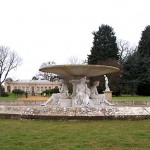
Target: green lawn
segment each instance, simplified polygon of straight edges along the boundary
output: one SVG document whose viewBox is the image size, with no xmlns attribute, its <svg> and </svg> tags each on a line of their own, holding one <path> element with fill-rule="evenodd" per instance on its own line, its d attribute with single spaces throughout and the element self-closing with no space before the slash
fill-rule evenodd
<svg viewBox="0 0 150 150">
<path fill-rule="evenodd" d="M 150 96 L 140 96 L 134 95 L 136 96 L 126 95 L 120 95 L 122 96 L 114 97 L 116 96 L 112 97 L 113 100 L 122 101 L 150 101 Z"/>
<path fill-rule="evenodd" d="M 0 100 L 16 100 L 18 98 L 15 94 L 11 93 L 10 92 L 8 97 L 0 97 Z"/>
<path fill-rule="evenodd" d="M 0 119 L 0 149 L 3 150 L 150 150 L 150 120 L 129 121 L 113 120 L 91 121 L 52 121 L 30 120 L 22 120 Z"/>
<path fill-rule="evenodd" d="M 116 96 L 112 97 L 113 100 L 120 101 L 150 101 L 150 96 L 138 96 L 124 95 L 120 95 L 122 96 L 114 97 Z M 18 97 L 17 98 L 14 94 L 10 93 L 9 97 L 0 97 L 0 100 L 16 100 Z M 22 96 L 21 94 L 20 97 Z"/>
</svg>

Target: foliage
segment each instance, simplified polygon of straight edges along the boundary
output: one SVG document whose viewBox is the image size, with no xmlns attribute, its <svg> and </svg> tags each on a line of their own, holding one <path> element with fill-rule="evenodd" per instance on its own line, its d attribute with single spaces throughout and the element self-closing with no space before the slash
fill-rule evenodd
<svg viewBox="0 0 150 150">
<path fill-rule="evenodd" d="M 88 64 L 94 64 L 107 65 L 116 67 L 120 68 L 119 61 L 118 63 L 119 57 L 119 48 L 118 50 L 115 34 L 112 27 L 111 27 L 107 25 L 101 25 L 99 28 L 99 30 L 95 32 L 93 32 L 94 38 L 93 45 L 91 49 L 91 53 L 92 54 L 88 55 Z M 111 86 L 111 90 L 115 91 L 113 92 L 120 90 L 119 83 L 120 85 L 120 73 L 113 75 L 109 75 L 109 82 Z M 104 78 L 101 76 L 97 77 L 91 77 L 90 80 L 92 82 L 91 84 L 96 80 L 102 81 L 100 82 L 100 86 L 98 88 L 99 94 L 100 92 L 101 94 L 104 89 Z M 118 79 L 117 81 L 116 79 L 116 75 Z"/>
<path fill-rule="evenodd" d="M 142 33 L 141 39 L 139 42 L 138 49 L 133 53 L 129 55 L 124 63 L 123 72 L 123 77 L 124 81 L 122 81 L 126 84 L 128 84 L 132 85 L 131 88 L 132 93 L 142 95 L 150 95 L 150 58 L 150 26 L 147 26 L 143 32 Z"/>
<path fill-rule="evenodd" d="M 6 92 L 2 92 L 1 96 L 4 97 L 8 97 L 10 95 Z"/>
<path fill-rule="evenodd" d="M 15 94 L 16 95 L 18 95 L 21 94 L 19 95 L 24 94 L 24 93 L 25 92 L 19 89 L 15 89 L 11 92 Z"/>
<path fill-rule="evenodd" d="M 59 93 L 59 89 L 57 88 L 53 88 L 55 89 L 50 89 L 43 91 L 42 92 L 42 96 L 45 92 L 46 95 L 52 95 L 54 93 Z"/>
<path fill-rule="evenodd" d="M 99 61 L 105 61 L 109 59 L 114 59 L 118 60 L 119 59 L 118 54 L 118 49 L 116 41 L 115 32 L 114 34 L 113 28 L 107 25 L 101 25 L 99 28 L 99 30 L 95 32 L 93 32 L 94 38 L 93 45 L 91 49 L 91 53 L 92 54 L 88 55 L 88 64 L 98 64 Z"/>
<path fill-rule="evenodd" d="M 38 80 L 39 78 L 35 76 L 34 77 L 33 75 L 32 80 Z"/>
<path fill-rule="evenodd" d="M 8 97 L 0 97 L 0 100 L 16 100 L 16 95 L 13 93 L 7 93 L 8 95 Z"/>
<path fill-rule="evenodd" d="M 145 27 L 144 31 L 142 31 L 141 40 L 140 38 L 138 49 L 138 53 L 139 53 L 141 57 L 149 57 L 150 55 L 150 25 L 149 25 Z"/>
<path fill-rule="evenodd" d="M 138 65 L 139 78 L 140 82 L 137 87 L 137 94 L 142 95 L 150 95 L 150 66 L 150 25 L 149 25 L 147 26 L 146 26 L 144 31 L 142 33 L 141 40 L 139 42 L 138 51 L 137 51 L 139 58 L 139 67 Z"/>
<path fill-rule="evenodd" d="M 133 52 L 135 53 L 129 55 L 123 65 L 122 83 L 124 93 L 127 93 L 127 91 L 131 91 L 129 92 L 133 95 L 136 94 L 137 85 L 139 81 L 138 78 L 138 66 L 139 62 L 138 64 L 139 58 L 138 60 L 137 52 Z"/>
<path fill-rule="evenodd" d="M 116 72 L 118 73 L 108 74 L 107 73 L 107 78 L 108 76 L 110 90 L 114 92 L 113 93 L 114 95 L 118 95 L 120 93 L 121 87 L 120 82 L 121 84 L 121 78 L 120 76 L 121 72 Z M 91 77 L 90 80 L 90 84 L 91 86 L 93 82 L 97 80 L 100 81 L 100 85 L 98 87 L 98 91 L 99 93 L 103 93 L 103 92 L 105 89 L 105 83 L 104 76 L 98 76 L 96 77 Z M 120 68 L 120 65 L 117 60 L 113 60 L 109 59 L 106 61 L 100 61 L 98 62 L 102 65 L 113 66 L 119 68 Z"/>
<path fill-rule="evenodd" d="M 4 150 L 34 150 L 32 149 L 41 150 L 99 150 L 122 150 L 120 149 L 149 150 L 150 148 L 150 141 L 149 143 L 150 135 L 150 119 L 144 120 L 134 120 L 136 121 L 129 120 L 111 120 L 89 121 L 59 121 L 29 120 L 20 120 L 0 119 L 0 130 L 1 128 L 0 141 L 1 149 Z"/>
<path fill-rule="evenodd" d="M 46 90 L 42 91 L 42 96 L 45 92 L 46 95 L 50 95 L 54 92 L 53 91 L 52 89 L 48 89 L 50 90 Z"/>
</svg>

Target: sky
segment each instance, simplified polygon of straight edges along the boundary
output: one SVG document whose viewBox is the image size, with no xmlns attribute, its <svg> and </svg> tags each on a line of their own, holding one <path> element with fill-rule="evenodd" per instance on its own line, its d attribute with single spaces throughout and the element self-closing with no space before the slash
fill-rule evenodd
<svg viewBox="0 0 150 150">
<path fill-rule="evenodd" d="M 46 62 L 53 61 L 58 65 L 66 64 L 69 63 L 69 58 L 74 57 L 80 60 L 85 60 L 90 53 L 90 50 L 92 46 L 93 38 L 92 31 L 98 31 L 99 26 L 106 24 L 112 27 L 114 31 L 118 41 L 119 39 L 127 41 L 132 45 L 137 45 L 141 37 L 141 34 L 147 25 L 150 25 L 150 0 L 0 0 L 0 45 L 5 46 L 10 48 L 10 50 L 15 51 L 23 60 L 22 65 L 18 66 L 17 70 L 10 72 L 8 76 L 15 80 L 22 79 L 30 79 L 37 74 L 42 63 Z"/>
</svg>

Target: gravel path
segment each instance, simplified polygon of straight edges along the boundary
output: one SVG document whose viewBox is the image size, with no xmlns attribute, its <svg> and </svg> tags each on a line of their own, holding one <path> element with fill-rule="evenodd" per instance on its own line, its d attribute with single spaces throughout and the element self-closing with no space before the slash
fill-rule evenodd
<svg viewBox="0 0 150 150">
<path fill-rule="evenodd" d="M 24 97 L 19 98 L 16 100 L 48 100 L 49 97 L 35 96 L 28 96 L 28 98 Z"/>
</svg>

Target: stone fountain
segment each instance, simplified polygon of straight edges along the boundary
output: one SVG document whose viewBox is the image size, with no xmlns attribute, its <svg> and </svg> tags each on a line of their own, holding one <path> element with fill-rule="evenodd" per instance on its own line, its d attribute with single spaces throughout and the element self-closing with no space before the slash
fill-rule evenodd
<svg viewBox="0 0 150 150">
<path fill-rule="evenodd" d="M 97 96 L 96 98 L 90 97 L 90 89 L 87 87 L 85 90 L 84 87 L 88 85 L 85 83 L 89 81 L 85 79 L 88 77 L 92 77 L 95 76 L 104 75 L 106 79 L 107 78 L 105 74 L 117 72 L 119 71 L 119 69 L 115 67 L 102 65 L 57 65 L 55 66 L 50 66 L 41 68 L 40 71 L 45 72 L 53 73 L 58 75 L 62 77 L 67 77 L 70 79 L 70 83 L 72 83 L 73 87 L 73 92 L 71 96 L 69 97 L 65 90 L 64 92 L 61 92 L 58 94 L 54 94 L 45 104 L 42 105 L 46 105 L 49 102 L 51 102 L 51 106 L 68 107 L 73 107 L 80 106 L 82 107 L 87 106 L 87 102 L 88 103 L 88 107 L 97 107 L 101 105 L 98 105 L 98 101 L 102 102 L 102 101 L 106 103 L 112 105 L 106 100 L 104 100 L 106 95 L 102 94 L 101 95 L 96 92 L 98 94 Z M 84 94 L 81 95 L 81 91 L 77 91 L 77 85 L 79 88 Z M 84 98 L 85 94 L 87 95 L 85 101 Z M 86 90 L 89 90 L 89 93 L 86 93 Z M 78 92 L 80 92 L 80 98 L 79 99 L 79 95 Z M 63 93 L 63 95 L 62 97 L 60 94 L 61 93 Z M 106 89 L 108 92 L 108 87 L 107 86 Z M 81 85 L 81 81 L 82 83 L 84 85 Z M 64 82 L 63 85 L 64 87 Z M 108 82 L 107 85 L 108 86 Z M 77 104 L 78 102 L 78 106 Z"/>
<path fill-rule="evenodd" d="M 20 104 L 14 105 L 12 102 L 11 105 L 1 104 L 0 102 L 0 117 L 14 118 L 39 119 L 60 119 L 62 120 L 67 119 L 71 120 L 80 119 L 84 120 L 86 119 L 90 120 L 97 119 L 139 119 L 150 118 L 150 104 L 142 105 L 141 106 L 137 105 L 123 105 L 125 104 L 120 105 L 116 104 L 112 101 L 108 101 L 103 94 L 98 94 L 95 96 L 88 94 L 93 92 L 98 85 L 98 81 L 94 82 L 93 86 L 90 88 L 88 88 L 86 83 L 88 82 L 87 77 L 103 75 L 110 73 L 118 72 L 120 70 L 116 67 L 101 65 L 57 65 L 55 66 L 51 66 L 38 69 L 43 72 L 47 72 L 56 74 L 62 77 L 67 77 L 70 79 L 70 83 L 72 83 L 73 88 L 73 92 L 70 96 L 68 93 L 68 89 L 63 79 L 62 82 L 62 88 L 60 88 L 60 93 L 55 94 L 51 96 L 48 101 L 44 103 L 35 101 L 34 105 L 30 103 L 26 103 L 26 105 L 18 105 Z M 110 88 L 107 86 L 107 90 Z M 108 82 L 107 85 L 108 86 Z"/>
</svg>

